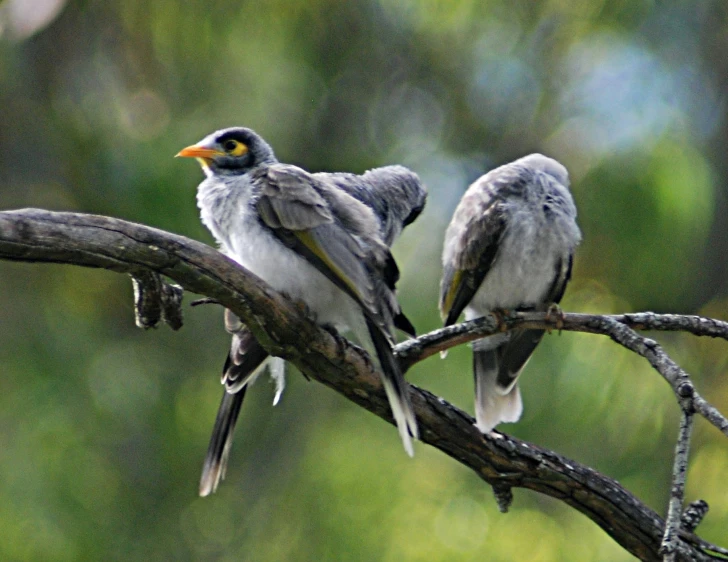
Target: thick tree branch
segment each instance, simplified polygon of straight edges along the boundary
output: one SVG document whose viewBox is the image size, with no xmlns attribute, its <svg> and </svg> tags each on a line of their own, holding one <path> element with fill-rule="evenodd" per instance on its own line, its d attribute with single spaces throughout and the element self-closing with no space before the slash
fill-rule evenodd
<svg viewBox="0 0 728 562">
<path fill-rule="evenodd" d="M 151 228 L 107 217 L 29 210 L 0 212 L 0 258 L 19 261 L 67 263 L 127 273 L 139 279 L 151 272 L 171 278 L 185 289 L 205 295 L 228 308 L 241 317 L 268 351 L 287 359 L 307 375 L 345 395 L 349 399 L 392 423 L 390 412 L 379 380 L 361 351 L 342 338 L 323 330 L 305 316 L 303 309 L 275 292 L 261 281 L 207 245 Z M 524 487 L 560 499 L 588 516 L 628 551 L 643 560 L 660 560 L 659 552 L 664 530 L 663 520 L 615 481 L 558 454 L 501 434 L 483 436 L 474 426 L 472 417 L 428 392 L 412 386 L 412 399 L 423 440 L 472 469 L 505 498 L 510 487 Z M 615 317 L 590 317 L 566 314 L 563 319 L 563 328 L 605 334 L 649 359 L 673 385 L 684 391 L 684 373 L 650 340 L 633 338 L 627 325 L 663 330 L 681 323 L 680 317 L 623 316 L 624 322 Z M 397 346 L 401 360 L 406 367 L 447 347 L 499 330 L 495 318 L 489 318 L 439 331 Z M 681 532 L 674 551 L 678 560 L 715 560 L 720 551 L 688 532 Z M 724 337 L 728 331 L 718 321 L 703 319 L 689 322 L 695 334 Z M 541 327 L 553 325 L 541 315 L 518 314 L 504 320 L 507 328 L 517 325 Z M 694 391 L 690 394 L 696 411 L 701 413 L 701 400 Z"/>
</svg>

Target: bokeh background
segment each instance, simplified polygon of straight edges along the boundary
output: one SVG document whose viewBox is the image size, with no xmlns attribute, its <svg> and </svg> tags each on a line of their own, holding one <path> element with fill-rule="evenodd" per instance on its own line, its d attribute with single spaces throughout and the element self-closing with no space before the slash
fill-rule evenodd
<svg viewBox="0 0 728 562">
<path fill-rule="evenodd" d="M 198 220 L 194 194 L 202 175 L 195 163 L 172 158 L 179 149 L 226 125 L 249 125 L 270 141 L 280 159 L 314 170 L 362 170 L 397 162 L 417 170 L 430 189 L 427 211 L 394 247 L 402 270 L 401 303 L 422 333 L 440 326 L 436 306 L 442 234 L 466 185 L 490 168 L 537 150 L 567 165 L 584 235 L 563 309 L 595 313 L 649 310 L 728 317 L 728 120 L 728 4 L 723 0 L 656 2 L 644 0 L 529 0 L 173 1 L 161 0 L 6 0 L 0 3 L 0 208 L 34 207 L 108 214 L 213 242 Z M 218 376 L 228 344 L 218 307 L 187 308 L 184 329 L 141 331 L 134 327 L 130 280 L 109 272 L 60 266 L 0 263 L 0 560 L 89 560 L 369 560 L 615 561 L 632 559 L 590 520 L 556 501 L 517 489 L 512 512 L 500 515 L 487 487 L 477 476 L 432 448 L 419 444 L 414 460 L 404 455 L 395 429 L 328 390 L 292 372 L 282 403 L 272 409 L 273 386 L 261 380 L 247 396 L 226 480 L 213 498 L 197 498 L 198 477 L 220 394 Z M 678 412 L 672 394 L 656 372 L 603 337 L 566 333 L 546 337 L 522 379 L 526 411 L 521 422 L 501 429 L 592 466 L 617 479 L 660 513 L 665 513 Z M 698 421 L 688 478 L 688 500 L 706 498 L 712 507 L 700 530 L 704 538 L 725 544 L 728 536 L 728 443 L 714 428 Z M 656 337 L 690 373 L 707 399 L 728 413 L 727 347 L 724 343 L 659 333 Z M 417 365 L 408 379 L 473 412 L 469 349 L 465 347 Z"/>
</svg>

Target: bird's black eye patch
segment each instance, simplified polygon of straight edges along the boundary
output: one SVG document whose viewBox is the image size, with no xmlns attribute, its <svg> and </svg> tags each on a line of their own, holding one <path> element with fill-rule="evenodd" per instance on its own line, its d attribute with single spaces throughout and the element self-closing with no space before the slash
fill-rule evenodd
<svg viewBox="0 0 728 562">
<path fill-rule="evenodd" d="M 249 150 L 247 145 L 237 140 L 233 139 L 227 139 L 222 142 L 222 146 L 226 153 L 232 156 L 238 157 L 246 154 Z"/>
</svg>

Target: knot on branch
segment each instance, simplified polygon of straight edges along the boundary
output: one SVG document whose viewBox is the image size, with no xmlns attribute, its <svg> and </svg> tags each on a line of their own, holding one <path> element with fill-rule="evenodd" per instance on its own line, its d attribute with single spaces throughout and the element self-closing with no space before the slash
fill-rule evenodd
<svg viewBox="0 0 728 562">
<path fill-rule="evenodd" d="M 181 305 L 183 296 L 183 289 L 178 285 L 164 282 L 159 274 L 148 270 L 132 273 L 132 281 L 134 292 L 135 320 L 138 327 L 144 329 L 155 328 L 162 320 L 174 330 L 179 330 L 183 324 L 183 317 Z"/>
<path fill-rule="evenodd" d="M 511 486 L 503 484 L 493 484 L 492 488 L 500 513 L 507 513 L 513 501 L 513 495 Z"/>
<path fill-rule="evenodd" d="M 680 397 L 685 398 L 692 398 L 694 393 L 694 386 L 688 381 L 680 383 L 677 390 Z"/>
<path fill-rule="evenodd" d="M 703 500 L 697 500 L 690 503 L 681 516 L 681 528 L 686 531 L 693 532 L 702 521 L 709 511 L 709 506 L 707 502 Z"/>
</svg>

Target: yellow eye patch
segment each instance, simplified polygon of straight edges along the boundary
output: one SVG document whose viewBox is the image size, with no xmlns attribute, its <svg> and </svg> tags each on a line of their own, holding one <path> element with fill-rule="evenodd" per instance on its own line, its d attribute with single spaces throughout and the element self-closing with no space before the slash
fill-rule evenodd
<svg viewBox="0 0 728 562">
<path fill-rule="evenodd" d="M 237 157 L 245 154 L 249 151 L 248 146 L 243 143 L 233 139 L 228 139 L 222 143 L 222 147 L 228 155 Z"/>
</svg>

